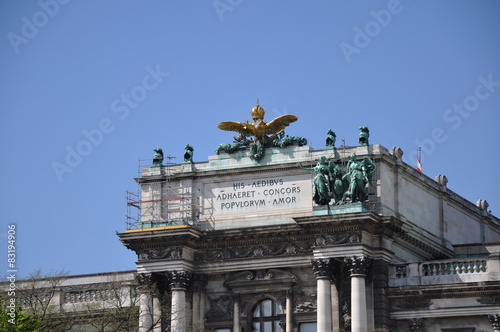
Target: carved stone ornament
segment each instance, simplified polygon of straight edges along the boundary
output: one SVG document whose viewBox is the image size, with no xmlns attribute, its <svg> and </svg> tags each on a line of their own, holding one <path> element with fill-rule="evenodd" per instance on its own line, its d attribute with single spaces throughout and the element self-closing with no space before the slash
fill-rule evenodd
<svg viewBox="0 0 500 332">
<path fill-rule="evenodd" d="M 256 258 L 272 256 L 291 256 L 300 254 L 313 252 L 311 246 L 305 242 L 297 242 L 295 243 L 286 243 L 266 245 L 260 245 L 245 247 L 222 248 L 213 250 L 207 250 L 196 254 L 195 261 L 200 262 L 211 262 L 245 258 Z"/>
<path fill-rule="evenodd" d="M 299 295 L 294 298 L 295 307 L 294 305 L 295 309 L 294 311 L 297 313 L 314 312 L 317 310 L 317 295 L 315 291 L 308 296 L 301 294 Z"/>
<path fill-rule="evenodd" d="M 410 330 L 411 331 L 420 332 L 424 332 L 424 319 L 420 318 L 410 318 L 412 319 L 408 319 L 408 323 Z"/>
<path fill-rule="evenodd" d="M 135 276 L 138 285 L 138 289 L 139 291 L 143 290 L 152 289 L 154 284 L 153 278 L 153 274 L 151 273 L 140 273 Z"/>
<path fill-rule="evenodd" d="M 360 238 L 360 234 L 356 233 L 343 233 L 345 234 L 329 235 L 331 234 L 325 235 L 319 235 L 316 239 L 316 245 L 319 246 L 332 245 L 352 243 L 360 243 L 361 239 Z"/>
<path fill-rule="evenodd" d="M 167 276 L 171 289 L 187 289 L 191 280 L 193 274 L 189 271 L 175 271 L 175 270 L 171 272 L 167 272 Z"/>
<path fill-rule="evenodd" d="M 312 267 L 315 275 L 318 277 L 327 278 L 331 278 L 332 276 L 332 263 L 330 259 L 318 259 L 314 260 L 311 260 Z"/>
<path fill-rule="evenodd" d="M 344 329 L 344 331 L 351 331 L 351 307 L 350 298 L 345 298 L 342 302 L 342 325 Z"/>
<path fill-rule="evenodd" d="M 178 247 L 168 247 L 170 248 L 152 249 L 146 249 L 140 252 L 138 256 L 139 261 L 145 261 L 163 259 L 180 259 L 182 255 L 182 248 Z"/>
<path fill-rule="evenodd" d="M 482 304 L 489 305 L 496 305 L 500 304 L 500 295 L 492 295 L 490 296 L 485 296 L 478 299 L 477 301 Z"/>
<path fill-rule="evenodd" d="M 224 295 L 216 297 L 208 297 L 210 307 L 205 316 L 206 316 L 207 320 L 218 320 L 231 319 L 233 315 L 233 301 L 231 297 L 227 295 Z"/>
<path fill-rule="evenodd" d="M 269 270 L 247 271 L 239 272 L 230 276 L 224 283 L 224 286 L 233 289 L 240 287 L 246 287 L 251 284 L 264 283 L 270 282 L 276 284 L 278 283 L 282 285 L 289 284 L 291 285 L 297 281 L 297 277 L 293 274 L 284 270 L 276 269 L 267 269 Z"/>
<path fill-rule="evenodd" d="M 344 259 L 348 266 L 351 276 L 366 276 L 366 275 L 371 264 L 371 259 L 365 256 L 353 256 Z"/>
<path fill-rule="evenodd" d="M 492 326 L 492 327 L 494 331 L 500 331 L 500 314 L 489 314 L 488 317 Z"/>
</svg>

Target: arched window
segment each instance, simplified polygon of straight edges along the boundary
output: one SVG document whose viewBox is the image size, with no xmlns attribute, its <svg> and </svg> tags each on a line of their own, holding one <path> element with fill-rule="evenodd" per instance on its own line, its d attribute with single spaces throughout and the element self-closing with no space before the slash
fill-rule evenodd
<svg viewBox="0 0 500 332">
<path fill-rule="evenodd" d="M 255 332 L 281 332 L 282 330 L 279 324 L 280 320 L 279 316 L 278 316 L 281 312 L 279 306 L 276 302 L 269 299 L 265 299 L 256 305 L 253 311 L 253 326 Z"/>
</svg>

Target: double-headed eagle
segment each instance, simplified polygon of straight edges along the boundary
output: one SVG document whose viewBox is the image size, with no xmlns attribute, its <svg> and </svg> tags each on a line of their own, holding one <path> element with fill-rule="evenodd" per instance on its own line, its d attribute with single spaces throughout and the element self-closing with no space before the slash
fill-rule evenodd
<svg viewBox="0 0 500 332">
<path fill-rule="evenodd" d="M 270 122 L 264 121 L 265 110 L 258 104 L 250 112 L 254 123 L 247 121 L 243 123 L 232 121 L 221 122 L 218 126 L 219 129 L 237 132 L 245 136 L 253 136 L 254 138 L 253 142 L 259 141 L 264 144 L 268 142 L 284 131 L 285 127 L 294 122 L 297 121 L 298 117 L 294 115 L 285 115 L 278 117 Z"/>
</svg>

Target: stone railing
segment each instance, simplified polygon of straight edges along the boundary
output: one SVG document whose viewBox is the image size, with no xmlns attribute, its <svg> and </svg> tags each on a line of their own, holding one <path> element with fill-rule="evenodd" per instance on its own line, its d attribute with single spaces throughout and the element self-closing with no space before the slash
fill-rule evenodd
<svg viewBox="0 0 500 332">
<path fill-rule="evenodd" d="M 500 255 L 493 255 L 488 257 L 468 258 L 433 261 L 398 264 L 391 266 L 389 273 L 389 287 L 395 287 L 421 285 L 432 285 L 456 283 L 469 282 L 478 282 L 496 280 L 500 278 Z"/>
<path fill-rule="evenodd" d="M 484 259 L 480 260 L 471 260 L 467 259 L 465 260 L 447 261 L 433 262 L 421 264 L 421 270 L 420 275 L 423 276 L 445 275 L 458 274 L 470 274 L 477 273 L 486 272 L 487 266 L 487 260 Z"/>
</svg>

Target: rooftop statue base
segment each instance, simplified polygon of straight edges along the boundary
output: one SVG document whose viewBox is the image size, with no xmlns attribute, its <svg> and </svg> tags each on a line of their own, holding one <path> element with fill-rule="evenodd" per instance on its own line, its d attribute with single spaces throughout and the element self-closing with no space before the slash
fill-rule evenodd
<svg viewBox="0 0 500 332">
<path fill-rule="evenodd" d="M 370 211 L 365 204 L 360 202 L 350 203 L 343 205 L 333 205 L 313 206 L 313 215 L 330 215 L 350 213 L 365 212 Z"/>
</svg>

